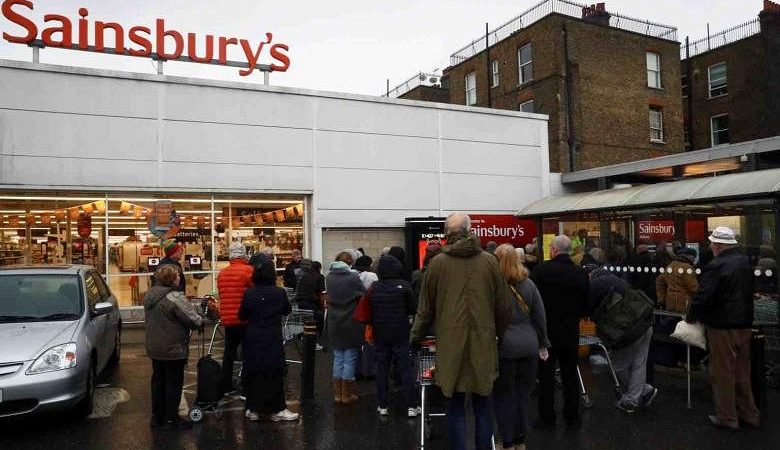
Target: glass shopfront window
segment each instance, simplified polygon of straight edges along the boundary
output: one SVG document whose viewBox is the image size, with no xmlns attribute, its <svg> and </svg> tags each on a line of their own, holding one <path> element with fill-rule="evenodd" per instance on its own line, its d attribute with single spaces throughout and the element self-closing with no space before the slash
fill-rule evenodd
<svg viewBox="0 0 780 450">
<path fill-rule="evenodd" d="M 178 195 L 167 193 L 103 193 L 75 197 L 14 194 L 0 195 L 0 266 L 31 264 L 82 264 L 94 266 L 104 277 L 122 307 L 140 306 L 151 282 L 151 275 L 165 254 L 161 243 L 166 239 L 173 239 L 183 246 L 184 253 L 180 262 L 184 271 L 187 296 L 198 297 L 216 292 L 216 273 L 228 264 L 228 248 L 231 242 L 243 242 L 249 256 L 262 251 L 274 254 L 280 276 L 295 250 L 304 249 L 304 202 L 302 198 L 280 195 L 270 197 L 246 195 L 219 196 L 190 194 Z"/>
</svg>

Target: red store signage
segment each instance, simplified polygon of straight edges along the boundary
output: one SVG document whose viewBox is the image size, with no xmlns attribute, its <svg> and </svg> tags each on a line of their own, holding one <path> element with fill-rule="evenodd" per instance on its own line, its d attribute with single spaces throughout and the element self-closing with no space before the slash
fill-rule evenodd
<svg viewBox="0 0 780 450">
<path fill-rule="evenodd" d="M 647 239 L 652 242 L 661 241 L 665 241 L 674 239 L 675 231 L 674 221 L 664 220 L 651 220 L 647 221 L 637 221 L 639 239 Z"/>
<path fill-rule="evenodd" d="M 537 228 L 536 223 L 532 220 L 521 220 L 510 214 L 498 215 L 490 215 L 470 214 L 472 230 L 480 239 L 483 246 L 490 241 L 494 241 L 499 244 L 508 243 L 518 247 L 531 243 L 533 238 L 537 236 Z"/>
<path fill-rule="evenodd" d="M 44 14 L 44 23 L 51 24 L 40 32 L 41 39 L 46 46 L 114 54 L 113 49 L 106 49 L 105 42 L 106 32 L 115 39 L 116 54 L 125 54 L 138 57 L 151 57 L 153 52 L 162 60 L 177 60 L 185 53 L 191 62 L 227 65 L 227 49 L 231 46 L 240 47 L 244 54 L 248 68 L 239 70 L 240 76 L 246 76 L 252 73 L 263 55 L 264 46 L 268 46 L 268 52 L 271 59 L 270 67 L 272 71 L 285 72 L 290 67 L 289 46 L 281 43 L 271 44 L 274 35 L 268 31 L 259 43 L 253 45 L 246 39 L 208 35 L 201 39 L 193 32 L 185 33 L 166 28 L 164 19 L 156 18 L 154 31 L 148 26 L 138 25 L 127 28 L 118 23 L 95 21 L 91 28 L 87 8 L 83 7 L 78 10 L 79 17 L 76 26 L 68 17 L 57 14 Z M 5 0 L 2 4 L 2 14 L 9 21 L 21 28 L 13 33 L 3 32 L 2 38 L 11 43 L 30 44 L 38 38 L 39 30 L 35 23 L 23 14 L 23 6 L 31 11 L 35 8 L 31 0 Z M 91 29 L 94 33 L 94 43 L 89 43 L 89 33 Z"/>
</svg>

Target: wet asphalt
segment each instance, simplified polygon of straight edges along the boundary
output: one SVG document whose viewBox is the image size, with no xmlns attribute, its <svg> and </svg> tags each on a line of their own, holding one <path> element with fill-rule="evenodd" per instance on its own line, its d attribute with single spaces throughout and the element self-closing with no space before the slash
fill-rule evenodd
<svg viewBox="0 0 780 450">
<path fill-rule="evenodd" d="M 117 368 L 101 376 L 96 412 L 92 418 L 79 418 L 68 412 L 0 420 L 0 449 L 161 449 L 419 449 L 419 419 L 406 419 L 400 392 L 393 392 L 389 417 L 377 416 L 373 382 L 358 382 L 361 400 L 353 406 L 333 405 L 330 383 L 330 353 L 317 352 L 315 399 L 299 403 L 300 381 L 300 365 L 291 364 L 288 376 L 287 396 L 290 409 L 301 412 L 301 418 L 295 422 L 250 422 L 243 418 L 242 402 L 237 397 L 227 402 L 221 419 L 209 414 L 190 430 L 164 430 L 149 428 L 151 403 L 149 388 L 151 365 L 143 349 L 143 329 L 128 329 L 125 334 L 122 359 Z M 583 429 L 569 432 L 563 426 L 547 431 L 531 430 L 527 439 L 528 449 L 681 449 L 776 449 L 780 438 L 780 390 L 769 389 L 765 425 L 762 429 L 732 432 L 715 429 L 706 424 L 706 415 L 711 413 L 711 392 L 703 377 L 695 375 L 693 383 L 693 409 L 687 409 L 685 377 L 677 370 L 662 370 L 657 373 L 656 385 L 661 390 L 651 409 L 627 415 L 613 407 L 613 396 L 607 371 L 591 371 L 585 358 L 582 363 L 584 381 L 593 400 L 593 408 L 583 409 Z M 447 448 L 445 419 L 433 418 L 430 424 L 431 434 L 424 448 L 434 450 Z M 194 402 L 195 362 L 198 354 L 194 351 L 185 378 L 185 398 L 190 405 Z M 299 359 L 294 346 L 288 346 L 288 357 Z M 441 410 L 441 406 L 434 397 L 430 409 Z M 532 400 L 532 417 L 536 405 Z"/>
</svg>

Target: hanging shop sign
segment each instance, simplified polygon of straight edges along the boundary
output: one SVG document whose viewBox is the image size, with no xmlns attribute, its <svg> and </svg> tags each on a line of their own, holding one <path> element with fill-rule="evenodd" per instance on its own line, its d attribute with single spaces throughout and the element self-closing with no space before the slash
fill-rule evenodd
<svg viewBox="0 0 780 450">
<path fill-rule="evenodd" d="M 521 220 L 510 214 L 492 215 L 483 215 L 476 214 L 470 215 L 472 231 L 480 238 L 483 246 L 489 241 L 493 241 L 498 244 L 509 243 L 516 247 L 522 247 L 532 242 L 533 238 L 537 236 L 537 228 L 536 223 L 532 220 Z"/>
<path fill-rule="evenodd" d="M 7 42 L 28 45 L 40 38 L 45 46 L 139 57 L 152 57 L 163 60 L 180 60 L 190 62 L 228 66 L 236 64 L 227 59 L 228 49 L 232 46 L 243 51 L 247 68 L 238 70 L 241 77 L 251 74 L 263 59 L 270 62 L 270 71 L 286 72 L 290 66 L 289 45 L 281 43 L 273 43 L 273 34 L 268 32 L 255 43 L 248 40 L 207 34 L 203 38 L 192 32 L 184 33 L 167 27 L 163 18 L 156 19 L 154 28 L 143 25 L 128 26 L 113 22 L 94 21 L 91 25 L 88 8 L 79 7 L 78 18 L 71 19 L 61 14 L 45 14 L 43 18 L 47 26 L 41 30 L 27 15 L 35 8 L 31 0 L 5 0 L 2 4 L 2 14 L 8 21 L 21 28 L 10 32 L 3 32 L 2 36 Z M 115 41 L 115 48 L 106 48 L 106 32 Z M 94 41 L 90 42 L 89 35 L 94 35 Z"/>
<path fill-rule="evenodd" d="M 651 242 L 665 241 L 674 239 L 675 231 L 674 221 L 666 220 L 648 220 L 646 221 L 638 221 L 637 223 L 639 239 L 645 239 Z"/>
</svg>

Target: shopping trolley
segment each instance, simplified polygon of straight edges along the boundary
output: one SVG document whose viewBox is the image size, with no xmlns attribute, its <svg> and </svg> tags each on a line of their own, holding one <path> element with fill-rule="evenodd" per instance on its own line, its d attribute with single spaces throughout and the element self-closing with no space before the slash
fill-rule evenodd
<svg viewBox="0 0 780 450">
<path fill-rule="evenodd" d="M 426 441 L 430 436 L 430 419 L 436 417 L 446 417 L 445 413 L 430 413 L 426 404 L 426 392 L 429 387 L 433 387 L 436 369 L 436 342 L 435 337 L 428 336 L 420 342 L 420 348 L 417 355 L 417 381 L 420 387 L 420 440 L 419 449 L 424 450 Z M 491 438 L 493 450 L 495 450 L 495 440 Z"/>
<path fill-rule="evenodd" d="M 579 340 L 579 346 L 587 346 L 590 348 L 595 347 L 601 350 L 607 361 L 609 369 L 614 385 L 614 391 L 617 399 L 619 400 L 622 395 L 622 390 L 617 376 L 614 370 L 610 355 L 608 350 L 601 340 L 601 339 L 596 336 L 588 335 L 580 335 Z M 577 364 L 577 373 L 580 386 L 580 390 L 583 406 L 586 408 L 590 408 L 593 406 L 593 402 L 586 390 L 579 366 Z"/>
<path fill-rule="evenodd" d="M 304 332 L 304 325 L 308 322 L 314 322 L 314 311 L 295 308 L 293 308 L 290 314 L 283 319 L 283 345 L 287 345 L 292 342 L 295 345 L 299 355 L 302 355 L 301 338 Z M 303 362 L 299 360 L 292 360 L 288 359 L 287 362 L 290 363 L 300 364 Z"/>
<path fill-rule="evenodd" d="M 219 381 L 221 377 L 221 365 L 212 358 L 213 347 L 221 322 L 217 317 L 212 315 L 208 307 L 209 303 L 213 298 L 208 296 L 201 299 L 196 299 L 199 303 L 195 310 L 204 318 L 204 326 L 197 332 L 199 336 L 199 357 L 197 365 L 197 390 L 196 399 L 188 413 L 190 420 L 197 423 L 203 420 L 205 414 L 210 413 L 214 414 L 218 419 L 222 417 L 223 409 L 223 401 L 219 386 Z M 208 348 L 206 350 L 206 334 L 203 329 L 209 325 L 213 327 L 209 341 Z"/>
</svg>

